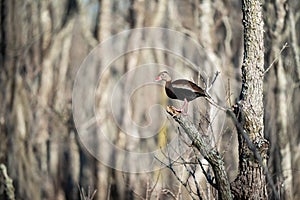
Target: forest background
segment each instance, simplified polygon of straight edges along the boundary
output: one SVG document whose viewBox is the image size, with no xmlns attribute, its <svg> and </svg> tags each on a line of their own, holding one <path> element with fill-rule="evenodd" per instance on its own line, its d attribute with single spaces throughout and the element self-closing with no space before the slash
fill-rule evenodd
<svg viewBox="0 0 300 200">
<path fill-rule="evenodd" d="M 91 0 L 33 1 L 1 0 L 0 11 L 0 53 L 0 157 L 1 169 L 6 168 L 8 176 L 13 179 L 14 194 L 17 199 L 79 199 L 81 188 L 97 190 L 94 199 L 149 199 L 196 198 L 197 183 L 205 199 L 213 199 L 216 195 L 214 190 L 207 181 L 198 165 L 191 164 L 188 168 L 180 162 L 174 167 L 177 177 L 169 168 L 162 168 L 141 173 L 130 173 L 142 170 L 126 155 L 120 155 L 103 144 L 102 131 L 108 134 L 109 141 L 119 148 L 131 151 L 148 152 L 166 147 L 176 136 L 185 134 L 164 110 L 165 106 L 173 103 L 181 105 L 167 99 L 160 84 L 151 82 L 161 70 L 168 69 L 174 78 L 185 78 L 194 81 L 203 87 L 213 79 L 216 72 L 220 72 L 212 86 L 212 95 L 220 104 L 230 106 L 236 103 L 239 98 L 241 87 L 241 66 L 243 59 L 243 37 L 242 6 L 240 1 L 159 0 L 155 1 L 131 0 Z M 280 195 L 285 199 L 299 199 L 300 173 L 300 111 L 300 41 L 300 3 L 296 0 L 267 0 L 262 2 L 264 25 L 265 62 L 264 87 L 264 136 L 270 143 L 268 163 L 269 172 Z M 233 181 L 238 172 L 237 134 L 232 122 L 201 98 L 190 104 L 190 115 L 194 123 L 202 127 L 211 127 L 208 138 L 212 145 L 222 152 L 229 180 Z M 164 43 L 166 39 L 148 30 L 123 36 L 127 38 L 128 43 L 114 43 L 112 37 L 123 31 L 146 27 L 159 27 L 177 31 L 176 40 L 167 39 L 167 47 L 179 52 L 182 57 L 160 49 L 130 51 L 120 57 L 116 57 L 107 69 L 101 64 L 102 53 L 97 57 L 90 57 L 92 50 L 101 46 L 102 42 L 112 40 L 112 48 L 103 49 L 105 55 L 113 55 L 117 49 L 132 49 L 143 42 Z M 95 100 L 95 110 L 98 114 L 97 123 L 100 128 L 93 128 L 90 135 L 82 135 L 74 123 L 74 96 L 87 104 Z M 73 89 L 82 68 L 89 65 L 96 66 L 84 74 L 82 91 Z M 185 164 L 191 161 L 195 153 L 192 148 L 181 154 Z M 95 90 L 95 96 L 87 96 L 91 82 L 99 84 Z M 138 86 L 141 80 L 147 80 L 149 84 L 137 90 L 131 86 Z M 189 37 L 197 42 L 197 51 L 189 46 Z M 87 117 L 91 111 L 78 110 L 80 117 Z M 178 180 L 178 176 L 190 183 L 185 188 Z M 135 139 L 125 133 L 124 128 L 140 137 Z M 4 198 L 6 189 L 0 184 L 0 195 Z M 99 156 L 104 156 L 103 160 L 111 162 L 108 158 L 113 158 L 113 163 L 100 162 Z M 171 156 L 163 153 L 157 159 L 163 160 Z M 196 178 L 187 173 L 187 169 L 192 169 Z M 131 129 L 133 121 L 139 125 L 137 129 Z M 115 95 L 112 106 L 109 101 L 111 95 Z M 162 108 L 148 109 L 158 104 L 162 105 Z M 138 71 L 138 66 L 143 66 L 142 71 Z M 125 165 L 127 170 L 119 170 Z M 205 164 L 206 172 L 210 168 Z M 111 109 L 116 109 L 115 116 Z M 155 133 L 152 138 L 146 138 Z"/>
</svg>

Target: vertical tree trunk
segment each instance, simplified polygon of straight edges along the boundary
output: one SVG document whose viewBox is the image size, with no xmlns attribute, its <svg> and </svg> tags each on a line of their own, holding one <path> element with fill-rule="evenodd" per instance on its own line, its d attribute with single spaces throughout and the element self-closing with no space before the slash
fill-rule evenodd
<svg viewBox="0 0 300 200">
<path fill-rule="evenodd" d="M 263 137 L 264 132 L 263 115 L 264 111 L 263 102 L 263 87 L 264 65 L 264 51 L 263 28 L 262 10 L 260 0 L 243 0 L 242 3 L 243 18 L 244 34 L 244 54 L 242 68 L 242 87 L 237 115 L 239 121 L 242 125 L 244 133 L 239 132 L 239 175 L 233 183 L 232 188 L 237 199 L 268 199 L 266 179 L 262 166 L 260 165 L 266 163 L 268 143 Z M 263 159 L 261 163 L 250 147 L 251 143 L 260 155 Z M 242 135 L 246 133 L 246 138 Z"/>
</svg>

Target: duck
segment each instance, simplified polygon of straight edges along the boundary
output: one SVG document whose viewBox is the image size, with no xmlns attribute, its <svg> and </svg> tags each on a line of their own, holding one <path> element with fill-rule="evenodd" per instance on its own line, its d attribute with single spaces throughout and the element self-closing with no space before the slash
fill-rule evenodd
<svg viewBox="0 0 300 200">
<path fill-rule="evenodd" d="M 185 79 L 180 79 L 172 81 L 171 77 L 167 71 L 161 71 L 157 76 L 155 80 L 158 81 L 165 81 L 165 90 L 166 94 L 169 98 L 184 101 L 184 102 L 183 106 L 179 109 L 176 110 L 181 113 L 187 114 L 188 108 L 188 103 L 193 100 L 200 97 L 209 97 L 209 96 L 206 91 L 199 86 L 193 82 Z"/>
</svg>

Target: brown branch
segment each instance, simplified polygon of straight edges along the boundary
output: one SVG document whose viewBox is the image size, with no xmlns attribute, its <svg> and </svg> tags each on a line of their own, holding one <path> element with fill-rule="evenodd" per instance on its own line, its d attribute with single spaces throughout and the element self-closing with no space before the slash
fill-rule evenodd
<svg viewBox="0 0 300 200">
<path fill-rule="evenodd" d="M 193 123 L 189 120 L 187 116 L 181 115 L 177 112 L 175 108 L 171 106 L 168 106 L 167 109 L 168 114 L 170 114 L 179 124 L 183 129 L 191 140 L 192 141 L 192 145 L 197 148 L 204 158 L 209 162 L 213 169 L 216 180 L 217 190 L 218 188 L 220 198 L 224 200 L 228 199 L 232 199 L 232 196 L 230 188 L 230 184 L 225 170 L 224 163 L 224 162 L 218 151 L 212 147 L 207 143 L 203 137 L 201 137 L 201 134 L 197 129 Z"/>
</svg>

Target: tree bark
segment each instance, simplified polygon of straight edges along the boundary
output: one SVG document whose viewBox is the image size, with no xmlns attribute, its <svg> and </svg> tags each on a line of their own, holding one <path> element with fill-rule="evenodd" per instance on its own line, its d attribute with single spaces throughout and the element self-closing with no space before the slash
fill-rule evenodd
<svg viewBox="0 0 300 200">
<path fill-rule="evenodd" d="M 239 144 L 239 173 L 236 179 L 232 184 L 232 189 L 236 199 L 268 199 L 267 184 L 263 165 L 266 163 L 268 146 L 268 141 L 264 139 L 263 135 L 264 131 L 263 116 L 264 111 L 263 102 L 263 88 L 264 66 L 264 51 L 263 28 L 262 10 L 260 1 L 256 0 L 243 0 L 242 5 L 244 33 L 244 54 L 242 68 L 242 88 L 238 105 L 236 112 L 237 117 L 244 133 L 241 133 L 241 130 L 238 130 L 239 134 L 238 138 Z M 262 163 L 258 159 L 254 152 L 255 148 L 262 159 Z M 250 138 L 248 142 L 243 135 L 245 133 Z"/>
</svg>

